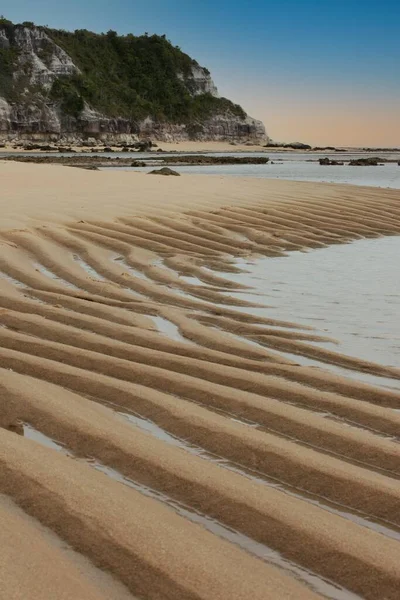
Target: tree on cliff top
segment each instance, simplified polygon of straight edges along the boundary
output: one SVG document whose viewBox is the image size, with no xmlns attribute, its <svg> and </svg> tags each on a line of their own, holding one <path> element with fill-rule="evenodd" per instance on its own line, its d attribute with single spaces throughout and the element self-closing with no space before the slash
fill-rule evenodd
<svg viewBox="0 0 400 600">
<path fill-rule="evenodd" d="M 157 119 L 183 122 L 195 119 L 203 119 L 213 114 L 230 112 L 244 119 L 245 113 L 240 107 L 223 98 L 216 98 L 209 94 L 191 95 L 190 88 L 193 67 L 199 67 L 198 63 L 168 41 L 165 35 L 120 36 L 112 29 L 105 34 L 98 34 L 85 30 L 77 30 L 73 33 L 45 28 L 46 32 L 53 41 L 67 52 L 81 72 L 80 78 L 70 78 L 68 88 L 74 87 L 77 93 L 92 107 L 109 116 L 137 119 L 150 115 Z M 210 73 L 205 69 L 205 76 Z"/>
<path fill-rule="evenodd" d="M 211 116 L 228 113 L 245 119 L 245 113 L 241 107 L 224 98 L 217 98 L 209 93 L 198 93 L 198 85 L 193 76 L 193 68 L 200 69 L 198 63 L 169 41 L 165 35 L 149 35 L 135 36 L 131 34 L 120 36 L 113 30 L 98 35 L 85 29 L 70 32 L 40 27 L 54 43 L 65 50 L 79 70 L 79 74 L 56 77 L 50 92 L 44 88 L 32 90 L 16 85 L 15 73 L 20 67 L 18 60 L 18 47 L 15 41 L 15 32 L 21 27 L 36 28 L 32 22 L 15 25 L 1 16 L 0 27 L 4 29 L 11 46 L 0 48 L 0 95 L 13 102 L 17 103 L 24 99 L 23 94 L 37 95 L 59 102 L 62 109 L 66 114 L 77 117 L 86 104 L 108 117 L 120 117 L 135 121 L 149 116 L 160 121 L 187 123 L 200 122 Z M 52 51 L 51 43 L 42 38 L 36 51 L 40 59 L 51 69 Z M 210 71 L 203 69 L 206 78 Z"/>
</svg>

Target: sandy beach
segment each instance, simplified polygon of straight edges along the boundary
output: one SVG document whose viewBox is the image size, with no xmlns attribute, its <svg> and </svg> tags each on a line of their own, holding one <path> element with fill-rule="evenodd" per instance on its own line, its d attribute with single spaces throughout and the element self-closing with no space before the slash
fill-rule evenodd
<svg viewBox="0 0 400 600">
<path fill-rule="evenodd" d="M 236 258 L 283 256 L 288 251 L 310 249 L 400 233 L 400 191 L 319 183 L 193 175 L 165 177 L 132 172 L 92 171 L 68 167 L 0 161 L 0 459 L 1 581 L 8 598 L 43 598 L 43 589 L 51 590 L 51 598 L 226 600 L 270 599 L 397 600 L 400 583 L 400 392 L 360 382 L 355 374 L 361 372 L 400 381 L 400 367 L 381 365 L 323 347 L 324 331 L 299 325 L 294 314 L 289 322 L 245 312 L 250 303 L 228 294 L 244 287 L 228 280 Z M 307 367 L 284 354 L 313 356 L 322 366 Z M 331 363 L 352 371 L 349 377 L 333 374 L 322 365 Z M 227 151 L 222 145 L 196 143 L 196 150 Z M 191 151 L 188 143 L 168 146 L 168 150 Z M 12 556 L 3 550 L 14 539 Z"/>
<path fill-rule="evenodd" d="M 157 147 L 153 148 L 153 152 L 159 148 L 166 152 L 183 152 L 187 153 L 198 152 L 261 152 L 275 151 L 273 148 L 268 148 L 259 143 L 238 143 L 240 142 L 231 143 L 224 141 L 216 142 L 218 141 L 194 141 L 166 142 L 157 140 Z M 28 152 L 23 147 L 19 147 L 6 142 L 2 152 L 15 153 Z M 84 148 L 69 144 L 65 144 L 66 147 L 71 147 L 74 151 L 79 152 L 90 150 L 90 148 Z M 111 144 L 111 148 L 115 151 L 120 151 L 121 147 L 116 147 Z M 104 142 L 103 146 L 110 146 Z"/>
</svg>

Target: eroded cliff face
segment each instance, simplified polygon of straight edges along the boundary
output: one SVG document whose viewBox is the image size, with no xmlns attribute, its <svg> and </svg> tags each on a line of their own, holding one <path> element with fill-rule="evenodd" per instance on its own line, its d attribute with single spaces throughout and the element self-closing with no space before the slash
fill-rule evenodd
<svg viewBox="0 0 400 600">
<path fill-rule="evenodd" d="M 162 141 L 205 140 L 256 141 L 264 143 L 268 140 L 263 123 L 248 116 L 242 117 L 228 111 L 212 115 L 205 119 L 182 123 L 159 121 L 150 116 L 140 120 L 129 120 L 125 118 L 112 118 L 95 110 L 85 102 L 78 115 L 70 116 L 63 111 L 59 102 L 50 99 L 49 93 L 56 79 L 80 74 L 80 70 L 69 55 L 49 37 L 43 29 L 36 27 L 16 26 L 12 32 L 0 26 L 0 48 L 9 52 L 12 47 L 15 53 L 14 64 L 9 84 L 14 92 L 7 96 L 0 85 L 0 139 L 8 139 L 61 140 L 71 142 L 83 140 L 89 137 L 107 142 L 134 141 L 144 137 Z M 190 74 L 176 74 L 192 97 L 207 93 L 218 98 L 218 91 L 208 71 L 194 63 Z"/>
<path fill-rule="evenodd" d="M 22 77 L 26 86 L 40 86 L 44 91 L 48 91 L 57 77 L 64 76 L 69 76 L 80 72 L 65 51 L 55 44 L 44 31 L 38 28 L 31 29 L 26 27 L 17 27 L 14 32 L 14 41 L 18 49 L 18 62 L 14 77 L 17 83 Z"/>
<path fill-rule="evenodd" d="M 193 65 L 192 68 L 191 75 L 190 79 L 184 78 L 183 74 L 178 74 L 178 77 L 183 81 L 184 81 L 191 94 L 196 95 L 204 94 L 208 93 L 218 98 L 219 94 L 216 85 L 212 79 L 210 74 L 206 69 Z"/>
</svg>

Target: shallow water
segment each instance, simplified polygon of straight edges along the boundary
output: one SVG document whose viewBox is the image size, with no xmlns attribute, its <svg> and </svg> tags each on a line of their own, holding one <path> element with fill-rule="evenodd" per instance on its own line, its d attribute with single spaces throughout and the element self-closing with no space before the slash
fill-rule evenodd
<svg viewBox="0 0 400 600">
<path fill-rule="evenodd" d="M 50 449 L 55 450 L 64 454 L 69 455 L 71 454 L 64 446 L 58 443 L 51 438 L 47 436 L 30 425 L 26 423 L 23 424 L 24 437 L 28 439 L 32 440 Z"/>
<path fill-rule="evenodd" d="M 3 279 L 14 285 L 18 287 L 26 287 L 24 283 L 1 271 L 0 272 L 0 280 Z"/>
<path fill-rule="evenodd" d="M 172 322 L 162 317 L 148 315 L 148 318 L 152 320 L 156 326 L 158 331 L 173 340 L 185 343 L 191 343 L 189 340 L 182 336 L 180 332 L 178 327 Z"/>
<path fill-rule="evenodd" d="M 198 174 L 281 179 L 288 180 L 337 183 L 400 189 L 400 167 L 395 163 L 387 163 L 382 166 L 320 166 L 317 158 L 328 155 L 318 155 L 286 153 L 270 154 L 271 163 L 263 165 L 226 165 L 188 166 L 172 165 L 173 169 L 183 174 Z M 332 157 L 337 160 L 348 160 L 362 156 L 367 158 L 367 154 L 336 154 Z M 154 166 L 143 168 L 117 167 L 109 167 L 114 170 L 126 170 L 147 172 L 155 168 Z M 263 153 L 249 153 L 248 156 L 267 156 Z M 212 153 L 211 156 L 230 156 L 226 154 Z M 234 156 L 246 156 L 246 153 L 238 153 Z"/>
<path fill-rule="evenodd" d="M 233 146 L 232 152 L 149 152 L 145 153 L 137 152 L 128 154 L 123 152 L 106 153 L 102 152 L 97 153 L 85 152 L 83 156 L 116 159 L 149 160 L 154 161 L 154 165 L 144 168 L 116 167 L 112 166 L 104 169 L 142 171 L 147 172 L 155 168 L 156 162 L 165 157 L 172 156 L 204 154 L 215 157 L 270 157 L 270 163 L 265 165 L 229 165 L 187 166 L 173 165 L 173 169 L 183 174 L 225 175 L 245 177 L 267 178 L 319 182 L 340 183 L 400 189 L 400 167 L 395 162 L 376 167 L 319 166 L 318 159 L 325 157 L 340 161 L 348 161 L 353 159 L 371 157 L 380 157 L 400 161 L 400 152 L 327 152 L 316 153 L 300 152 L 280 152 L 262 151 L 236 152 Z M 34 156 L 78 157 L 82 155 L 73 153 L 54 153 L 38 152 L 28 153 L 20 152 L 19 156 L 27 155 Z M 0 152 L 0 156 L 10 156 L 10 152 Z"/>
<path fill-rule="evenodd" d="M 280 163 L 261 165 L 224 165 L 202 166 L 187 166 L 173 165 L 172 168 L 182 174 L 196 174 L 230 176 L 280 179 L 298 181 L 321 182 L 400 189 L 400 167 L 395 163 L 388 163 L 383 166 L 371 167 L 329 166 L 321 166 L 316 162 L 287 161 Z M 123 167 L 111 168 L 113 170 L 142 171 L 147 172 L 155 168 L 156 167 L 136 168 Z"/>
<path fill-rule="evenodd" d="M 244 308 L 245 311 L 271 318 L 290 321 L 314 327 L 317 332 L 337 340 L 339 345 L 324 343 L 322 347 L 383 365 L 400 368 L 400 275 L 399 271 L 400 235 L 354 242 L 306 252 L 293 252 L 282 258 L 263 258 L 252 261 L 237 260 L 234 264 L 247 272 L 227 276 L 232 281 L 251 286 L 260 294 L 262 302 L 269 306 L 264 309 Z M 376 376 L 375 383 L 380 380 L 386 385 L 390 381 Z M 294 359 L 301 363 L 301 356 L 293 355 Z M 400 388 L 400 383 L 390 379 L 395 386 Z M 239 297 L 246 300 L 246 294 L 241 293 Z M 238 295 L 234 292 L 228 292 L 233 298 Z"/>
<path fill-rule="evenodd" d="M 73 258 L 79 265 L 90 277 L 91 278 L 100 281 L 105 281 L 105 277 L 98 273 L 95 269 L 79 256 L 75 254 L 74 253 Z"/>
<path fill-rule="evenodd" d="M 47 277 L 69 288 L 80 291 L 79 290 L 80 288 L 60 277 L 47 268 L 43 265 L 39 263 L 34 263 L 33 267 Z"/>
</svg>

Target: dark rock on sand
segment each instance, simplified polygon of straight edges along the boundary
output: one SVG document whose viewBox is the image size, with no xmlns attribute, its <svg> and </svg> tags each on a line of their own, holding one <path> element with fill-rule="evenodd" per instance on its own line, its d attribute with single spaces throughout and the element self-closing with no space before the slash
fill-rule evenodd
<svg viewBox="0 0 400 600">
<path fill-rule="evenodd" d="M 167 167 L 163 167 L 163 168 L 156 170 L 150 171 L 148 174 L 162 175 L 167 176 L 180 176 L 180 173 L 177 172 Z"/>
<path fill-rule="evenodd" d="M 152 144 L 151 140 L 142 140 L 144 141 L 140 141 L 135 144 L 135 148 L 140 152 L 147 152 L 151 150 Z"/>
<path fill-rule="evenodd" d="M 298 142 L 290 142 L 292 143 L 287 143 L 282 147 L 287 148 L 299 150 L 310 150 L 313 148 L 309 145 L 304 143 Z"/>
</svg>

